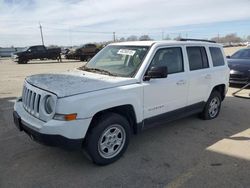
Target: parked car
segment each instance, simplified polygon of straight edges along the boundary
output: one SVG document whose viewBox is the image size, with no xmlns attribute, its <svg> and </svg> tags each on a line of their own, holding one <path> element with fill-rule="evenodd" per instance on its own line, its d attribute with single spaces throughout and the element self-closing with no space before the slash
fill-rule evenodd
<svg viewBox="0 0 250 188">
<path fill-rule="evenodd" d="M 93 57 L 99 52 L 101 48 L 94 44 L 86 44 L 81 47 L 74 50 L 69 51 L 65 56 L 66 59 L 75 59 L 83 61 L 88 61 Z"/>
<path fill-rule="evenodd" d="M 193 114 L 199 114 L 203 119 L 208 120 L 216 118 L 219 114 L 222 102 L 225 97 L 228 88 L 229 74 L 229 69 L 224 55 L 222 46 L 211 42 L 165 41 L 160 42 L 150 41 L 141 41 L 110 44 L 102 50 L 84 66 L 75 71 L 58 74 L 43 74 L 30 76 L 25 79 L 22 97 L 15 102 L 14 111 L 14 121 L 19 130 L 23 130 L 35 140 L 50 145 L 64 146 L 72 148 L 85 148 L 95 164 L 105 165 L 113 162 L 120 158 L 126 150 L 129 143 L 131 134 L 136 134 L 147 128 Z"/>
<path fill-rule="evenodd" d="M 38 59 L 42 60 L 47 59 L 51 59 L 61 61 L 61 48 L 46 48 L 46 47 L 42 45 L 39 45 L 35 46 L 31 46 L 26 48 L 22 51 L 20 52 L 14 53 L 13 58 L 13 60 L 19 64 L 27 64 L 29 60 Z"/>
<path fill-rule="evenodd" d="M 227 59 L 230 70 L 230 83 L 235 84 L 247 84 L 250 80 L 250 48 L 245 48 L 240 50 L 239 50 L 236 52 L 231 56 L 227 56 L 228 59 Z"/>
</svg>

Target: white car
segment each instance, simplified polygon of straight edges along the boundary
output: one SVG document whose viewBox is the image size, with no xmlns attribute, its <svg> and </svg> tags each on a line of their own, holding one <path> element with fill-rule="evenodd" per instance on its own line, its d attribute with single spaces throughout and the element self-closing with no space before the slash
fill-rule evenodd
<svg viewBox="0 0 250 188">
<path fill-rule="evenodd" d="M 91 157 L 94 163 L 101 165 L 109 164 L 120 158 L 127 148 L 131 134 L 136 134 L 149 127 L 193 114 L 198 113 L 205 119 L 213 119 L 217 117 L 220 111 L 221 103 L 225 97 L 228 88 L 229 78 L 229 69 L 225 57 L 222 46 L 209 42 L 185 41 L 144 41 L 140 42 L 129 42 L 110 44 L 98 53 L 90 62 L 76 70 L 60 74 L 43 74 L 30 76 L 25 79 L 22 96 L 16 102 L 14 108 L 14 121 L 18 128 L 26 132 L 30 137 L 39 142 L 51 145 L 62 146 L 73 148 L 85 148 Z"/>
</svg>

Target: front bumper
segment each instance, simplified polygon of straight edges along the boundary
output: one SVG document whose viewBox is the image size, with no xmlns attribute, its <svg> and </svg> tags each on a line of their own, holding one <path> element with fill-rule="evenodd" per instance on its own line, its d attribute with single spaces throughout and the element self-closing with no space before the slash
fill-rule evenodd
<svg viewBox="0 0 250 188">
<path fill-rule="evenodd" d="M 17 55 L 12 55 L 11 57 L 12 61 L 17 62 L 19 61 L 19 56 Z"/>
<path fill-rule="evenodd" d="M 234 84 L 247 84 L 250 80 L 250 75 L 248 75 L 245 73 L 240 72 L 232 70 L 231 69 L 230 74 L 229 83 Z"/>
<path fill-rule="evenodd" d="M 16 101 L 14 108 L 13 116 L 15 124 L 21 132 L 23 131 L 36 141 L 37 141 L 46 145 L 55 146 L 71 149 L 81 148 L 83 141 L 90 123 L 91 119 L 83 119 L 72 121 L 67 121 L 51 120 L 47 122 L 44 122 L 38 119 L 26 112 L 22 105 L 22 101 Z"/>
</svg>

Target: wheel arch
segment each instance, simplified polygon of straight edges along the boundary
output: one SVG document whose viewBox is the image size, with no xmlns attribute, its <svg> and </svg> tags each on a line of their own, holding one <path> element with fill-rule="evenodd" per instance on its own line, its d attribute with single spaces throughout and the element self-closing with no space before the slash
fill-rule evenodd
<svg viewBox="0 0 250 188">
<path fill-rule="evenodd" d="M 130 104 L 125 104 L 127 105 L 122 105 L 109 108 L 108 109 L 102 110 L 96 113 L 95 114 L 92 118 L 90 125 L 88 129 L 87 134 L 94 127 L 96 122 L 97 122 L 98 118 L 103 115 L 110 112 L 118 114 L 126 118 L 130 125 L 131 131 L 134 133 L 132 134 L 137 134 L 138 132 L 137 120 L 135 111 L 134 107 Z"/>
<path fill-rule="evenodd" d="M 211 93 L 214 91 L 218 91 L 221 95 L 222 102 L 225 98 L 226 94 L 226 85 L 224 84 L 218 84 L 220 85 L 216 85 L 212 90 Z"/>
</svg>

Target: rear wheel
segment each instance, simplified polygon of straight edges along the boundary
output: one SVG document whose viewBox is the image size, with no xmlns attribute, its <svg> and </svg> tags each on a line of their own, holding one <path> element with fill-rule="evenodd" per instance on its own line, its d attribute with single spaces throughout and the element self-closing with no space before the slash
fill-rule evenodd
<svg viewBox="0 0 250 188">
<path fill-rule="evenodd" d="M 130 137 L 130 127 L 128 121 L 122 116 L 118 114 L 114 113 L 107 113 L 99 118 L 94 124 L 92 128 L 88 133 L 86 140 L 86 149 L 93 161 L 95 163 L 99 165 L 106 165 L 111 163 L 119 159 L 125 151 L 128 145 Z"/>
<path fill-rule="evenodd" d="M 208 100 L 202 113 L 201 112 L 201 117 L 206 120 L 212 119 L 216 118 L 219 114 L 221 106 L 221 94 L 217 91 L 213 91 L 210 96 Z"/>
<path fill-rule="evenodd" d="M 28 60 L 26 60 L 20 59 L 20 61 L 19 59 L 17 63 L 20 64 L 27 64 Z"/>
<path fill-rule="evenodd" d="M 86 61 L 86 57 L 84 56 L 80 56 L 80 61 Z"/>
<path fill-rule="evenodd" d="M 89 56 L 88 56 L 86 61 L 89 62 L 92 58 Z"/>
</svg>

